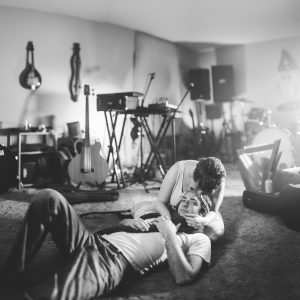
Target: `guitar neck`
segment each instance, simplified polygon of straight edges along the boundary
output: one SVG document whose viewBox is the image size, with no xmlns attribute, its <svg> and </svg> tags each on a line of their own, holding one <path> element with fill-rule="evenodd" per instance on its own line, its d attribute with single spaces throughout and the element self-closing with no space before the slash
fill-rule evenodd
<svg viewBox="0 0 300 300">
<path fill-rule="evenodd" d="M 81 156 L 81 171 L 84 173 L 88 173 L 93 172 L 93 169 L 91 163 L 91 153 L 90 144 L 89 115 L 89 98 L 90 92 L 89 85 L 84 85 L 84 94 L 86 97 L 85 118 L 85 136 L 84 143 Z"/>
<path fill-rule="evenodd" d="M 85 117 L 85 121 L 86 119 L 85 126 L 85 146 L 88 147 L 90 146 L 90 136 L 89 119 L 89 98 L 87 94 L 86 96 L 86 100 Z"/>
</svg>

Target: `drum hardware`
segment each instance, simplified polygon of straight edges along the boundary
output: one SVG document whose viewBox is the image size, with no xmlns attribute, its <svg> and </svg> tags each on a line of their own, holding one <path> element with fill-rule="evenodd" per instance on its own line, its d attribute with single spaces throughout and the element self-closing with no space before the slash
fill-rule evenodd
<svg viewBox="0 0 300 300">
<path fill-rule="evenodd" d="M 254 107 L 253 106 L 247 115 L 249 120 L 251 121 L 255 121 L 259 123 L 259 125 L 263 126 L 267 126 L 270 122 L 272 114 L 272 112 L 273 111 L 262 108 Z"/>
<path fill-rule="evenodd" d="M 272 127 L 276 127 L 276 124 L 273 122 L 272 117 L 272 112 L 271 110 L 267 110 L 265 116 L 265 118 L 264 127 L 268 128 Z"/>
<path fill-rule="evenodd" d="M 246 114 L 248 117 L 247 121 L 245 122 L 246 144 L 251 144 L 255 135 L 266 128 L 272 128 L 276 127 L 276 125 L 273 121 L 272 116 L 272 112 L 273 111 L 262 108 L 254 107 Z"/>
<path fill-rule="evenodd" d="M 237 129 L 235 121 L 233 117 L 233 106 L 231 101 L 230 103 L 230 119 L 228 122 L 225 118 L 224 111 L 223 109 L 223 127 L 220 133 L 218 144 L 218 148 L 220 156 L 222 160 L 222 161 L 227 162 L 234 163 L 237 159 L 237 149 L 241 147 L 242 145 L 242 132 L 238 130 Z"/>
</svg>

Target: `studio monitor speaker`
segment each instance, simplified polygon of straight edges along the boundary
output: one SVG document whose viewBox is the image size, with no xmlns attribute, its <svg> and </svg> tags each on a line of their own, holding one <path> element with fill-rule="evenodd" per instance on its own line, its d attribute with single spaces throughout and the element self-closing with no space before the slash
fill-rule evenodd
<svg viewBox="0 0 300 300">
<path fill-rule="evenodd" d="M 230 65 L 221 65 L 217 66 L 212 66 L 212 74 L 213 88 L 214 102 L 227 102 L 232 101 L 232 99 L 234 95 L 233 72 L 233 67 Z"/>
<path fill-rule="evenodd" d="M 210 98 L 210 88 L 209 73 L 209 69 L 199 68 L 197 69 L 193 69 L 189 70 L 189 76 L 190 82 L 194 84 L 194 85 L 191 89 L 191 99 L 194 100 L 202 99 L 205 100 L 209 100 Z"/>
</svg>

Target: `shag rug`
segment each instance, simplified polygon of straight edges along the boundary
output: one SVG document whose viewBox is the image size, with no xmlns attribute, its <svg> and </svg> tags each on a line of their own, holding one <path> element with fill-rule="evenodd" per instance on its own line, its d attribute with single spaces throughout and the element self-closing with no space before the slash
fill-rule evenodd
<svg viewBox="0 0 300 300">
<path fill-rule="evenodd" d="M 271 300 L 295 300 L 300 299 L 300 233 L 287 228 L 278 216 L 258 212 L 247 208 L 243 205 L 242 198 L 243 185 L 235 170 L 229 173 L 226 196 L 220 210 L 225 222 L 225 238 L 212 245 L 212 262 L 210 268 L 202 272 L 200 277 L 190 285 L 184 286 L 176 286 L 172 279 L 167 265 L 143 277 L 130 281 L 122 286 L 115 292 L 103 298 L 108 299 L 198 299 L 225 299 L 236 300 L 240 299 Z M 29 194 L 12 195 L 6 194 L 0 200 L 0 264 L 8 252 L 19 225 L 33 196 Z M 61 266 L 63 262 L 50 237 L 43 246 L 32 266 L 34 278 L 41 279 Z M 83 218 L 83 222 L 92 230 L 97 230 L 115 223 L 119 221 L 119 213 L 107 213 L 109 209 L 105 213 L 91 214 Z M 128 209 L 130 202 L 121 199 L 123 205 L 117 205 L 116 211 L 121 208 Z M 78 210 L 80 214 L 86 212 L 86 205 L 82 205 Z M 104 213 L 107 206 L 114 206 L 110 204 L 104 204 L 100 210 Z M 154 192 L 151 197 L 156 197 Z"/>
</svg>

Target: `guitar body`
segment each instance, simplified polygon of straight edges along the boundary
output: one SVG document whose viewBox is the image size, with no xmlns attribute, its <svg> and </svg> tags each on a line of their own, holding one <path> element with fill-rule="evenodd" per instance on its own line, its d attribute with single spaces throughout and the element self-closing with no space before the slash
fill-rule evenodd
<svg viewBox="0 0 300 300">
<path fill-rule="evenodd" d="M 19 82 L 22 87 L 26 89 L 36 89 L 40 87 L 42 80 L 40 73 L 30 64 L 29 65 L 25 67 L 25 68 L 21 73 L 19 77 Z"/>
<path fill-rule="evenodd" d="M 84 147 L 83 145 L 81 153 L 76 155 L 70 162 L 68 168 L 68 173 L 70 178 L 70 182 L 73 186 L 78 187 L 81 189 L 97 189 L 104 182 L 107 177 L 109 172 L 109 168 L 106 161 L 100 154 L 101 145 L 100 142 L 96 142 L 95 144 L 90 146 L 90 161 L 92 168 L 88 172 L 84 172 L 81 167 L 82 165 L 82 161 L 84 153 Z"/>
</svg>

